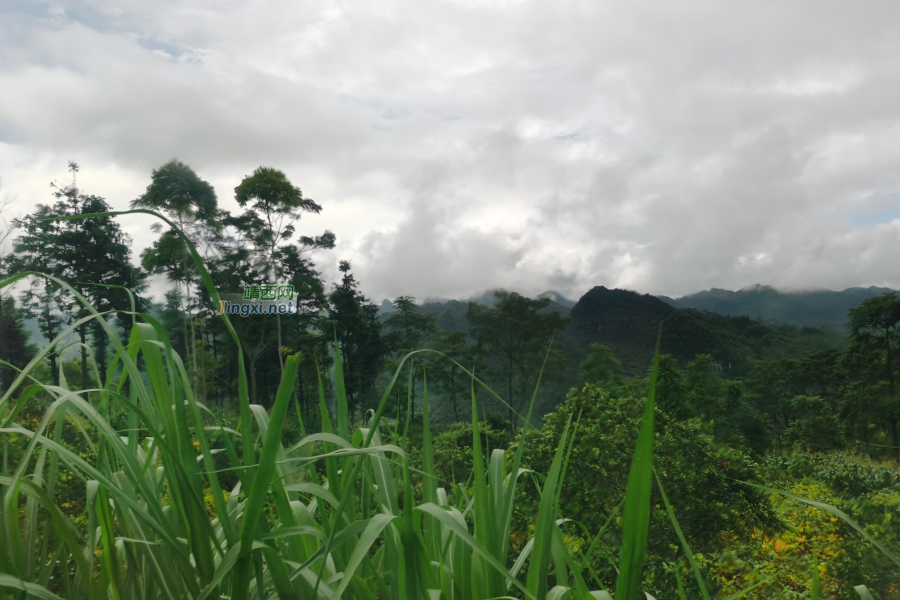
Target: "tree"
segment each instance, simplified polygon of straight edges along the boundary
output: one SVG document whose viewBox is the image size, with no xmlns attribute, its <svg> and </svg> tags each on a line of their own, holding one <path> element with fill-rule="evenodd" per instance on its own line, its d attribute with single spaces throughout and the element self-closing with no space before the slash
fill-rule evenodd
<svg viewBox="0 0 900 600">
<path fill-rule="evenodd" d="M 29 352 L 28 340 L 29 334 L 24 328 L 22 313 L 16 307 L 13 298 L 5 294 L 6 289 L 0 288 L 0 360 L 7 362 L 19 368 L 23 368 L 34 354 Z M 8 210 L 12 200 L 9 196 L 5 196 L 0 202 L 0 282 L 11 274 L 6 271 L 10 264 L 6 259 L 6 244 L 12 235 L 15 227 L 14 223 L 6 219 L 3 215 Z M 4 393 L 14 377 L 14 371 L 0 363 L 0 396 Z"/>
<path fill-rule="evenodd" d="M 656 385 L 656 401 L 660 408 L 675 418 L 685 419 L 696 415 L 696 411 L 689 401 L 685 377 L 679 367 L 676 359 L 670 355 L 661 355 L 659 358 Z"/>
<path fill-rule="evenodd" d="M 218 209 L 215 191 L 209 183 L 203 180 L 188 166 L 174 158 L 151 173 L 151 182 L 144 194 L 131 202 L 132 208 L 147 209 L 159 212 L 171 219 L 200 251 L 208 250 L 221 228 L 220 221 L 223 216 Z M 191 255 L 185 242 L 175 229 L 171 228 L 164 231 L 162 223 L 153 223 L 152 230 L 163 233 L 154 243 L 141 253 L 141 265 L 152 274 L 165 274 L 181 293 L 176 297 L 183 303 L 178 307 L 182 314 L 190 315 L 186 320 L 182 315 L 180 327 L 184 341 L 183 349 L 196 386 L 199 369 L 196 347 L 197 338 L 194 313 L 201 305 L 199 298 L 194 297 L 192 289 L 199 293 L 198 275 Z"/>
<path fill-rule="evenodd" d="M 228 215 L 223 218 L 225 228 L 216 243 L 217 257 L 213 265 L 213 277 L 220 289 L 233 290 L 252 285 L 293 285 L 292 310 L 296 309 L 285 325 L 281 316 L 259 315 L 237 320 L 234 324 L 239 334 L 241 349 L 247 356 L 253 400 L 259 401 L 257 366 L 267 367 L 260 360 L 265 354 L 282 371 L 285 348 L 299 348 L 311 339 L 306 330 L 316 323 L 319 313 L 326 308 L 324 285 L 320 274 L 305 254 L 314 249 L 329 249 L 334 247 L 336 237 L 329 230 L 318 236 L 299 236 L 295 243 L 296 222 L 305 213 L 319 214 L 323 208 L 310 199 L 303 197 L 301 190 L 292 184 L 282 171 L 261 166 L 235 188 L 235 197 L 244 212 L 236 216 Z"/>
<path fill-rule="evenodd" d="M 381 328 L 378 318 L 378 307 L 359 291 L 357 282 L 351 271 L 350 261 L 341 260 L 339 264 L 342 279 L 340 284 L 335 284 L 334 289 L 329 296 L 328 318 L 335 331 L 343 360 L 344 376 L 349 402 L 356 407 L 362 407 L 374 389 L 374 384 L 388 350 L 381 335 Z M 321 328 L 328 333 L 328 324 L 323 324 Z"/>
<path fill-rule="evenodd" d="M 15 241 L 14 252 L 8 265 L 15 271 L 37 271 L 65 279 L 100 312 L 116 309 L 130 310 L 127 294 L 121 287 L 137 292 L 144 290 L 146 274 L 130 263 L 130 239 L 111 217 L 70 220 L 60 218 L 108 212 L 110 208 L 103 198 L 81 194 L 72 180 L 73 184 L 60 187 L 54 184 L 56 202 L 51 206 L 38 205 L 33 214 L 16 221 L 22 233 Z M 30 316 L 37 319 L 42 332 L 51 340 L 57 336 L 65 323 L 84 317 L 88 313 L 73 297 L 58 285 L 46 279 L 35 280 L 22 296 L 23 307 Z M 87 337 L 90 332 L 100 376 L 106 375 L 106 336 L 99 321 L 95 320 L 90 326 L 86 322 L 78 327 L 81 349 L 82 380 L 87 382 Z M 56 358 L 50 358 L 54 381 L 58 384 Z M 131 318 L 122 314 L 119 319 L 125 328 L 130 328 Z M 73 178 L 79 167 L 70 162 Z"/>
<path fill-rule="evenodd" d="M 22 234 L 14 240 L 13 253 L 5 257 L 6 270 L 11 274 L 26 271 L 34 271 L 50 275 L 60 275 L 61 269 L 58 259 L 51 247 L 44 245 L 58 236 L 60 222 L 51 220 L 55 213 L 51 207 L 39 204 L 33 213 L 13 221 Z M 49 341 L 54 340 L 62 331 L 66 322 L 66 306 L 68 301 L 60 285 L 46 278 L 33 276 L 20 297 L 20 308 L 25 316 L 35 320 L 41 333 Z M 55 385 L 59 385 L 59 375 L 56 351 L 47 354 L 52 381 Z"/>
<path fill-rule="evenodd" d="M 69 281 L 78 292 L 90 300 L 95 309 L 101 312 L 117 309 L 130 310 L 127 293 L 121 289 L 105 286 L 120 286 L 137 293 L 146 288 L 146 273 L 131 263 L 131 239 L 110 216 L 78 220 L 61 221 L 61 227 L 50 251 L 57 256 L 61 277 Z M 94 214 L 111 211 L 110 207 L 102 197 L 81 194 L 73 184 L 58 190 L 55 195 L 62 200 L 56 204 L 57 217 Z M 90 328 L 93 340 L 99 376 L 106 377 L 106 335 L 100 322 L 95 320 Z M 86 324 L 78 328 L 82 346 L 82 369 L 83 381 L 87 381 Z M 86 316 L 86 311 L 72 299 L 69 311 L 81 317 Z M 126 329 L 130 329 L 131 317 L 122 315 L 120 321 Z"/>
<path fill-rule="evenodd" d="M 400 296 L 393 301 L 394 312 L 386 319 L 382 326 L 388 333 L 384 338 L 386 347 L 394 354 L 397 362 L 406 354 L 420 348 L 423 341 L 436 330 L 436 321 L 433 315 L 420 314 L 412 296 Z M 408 380 L 411 387 L 407 390 L 411 400 L 410 405 L 414 407 L 415 403 L 415 393 L 420 367 L 423 363 L 421 357 L 417 360 L 407 361 L 406 367 L 412 375 Z M 398 396 L 405 385 L 400 383 L 402 378 L 395 387 Z M 398 401 L 398 418 L 400 411 Z"/>
<path fill-rule="evenodd" d="M 415 304 L 415 298 L 408 296 L 400 296 L 392 302 L 395 312 L 388 317 L 383 326 L 390 332 L 391 338 L 390 342 L 393 350 L 401 354 L 407 353 L 416 349 L 425 338 L 436 330 L 436 324 L 433 315 L 420 314 Z"/>
<path fill-rule="evenodd" d="M 877 350 L 881 354 L 885 372 L 890 388 L 891 395 L 896 397 L 895 364 L 900 346 L 900 297 L 894 292 L 870 298 L 849 311 L 848 326 L 852 343 Z"/>
<path fill-rule="evenodd" d="M 550 300 L 546 298 L 532 300 L 514 292 L 495 292 L 497 302 L 494 307 L 487 307 L 474 303 L 469 303 L 466 315 L 469 323 L 469 333 L 475 340 L 480 353 L 488 359 L 493 369 L 506 384 L 509 417 L 515 428 L 516 420 L 514 416 L 522 407 L 536 383 L 549 349 L 549 359 L 541 379 L 552 379 L 559 374 L 566 361 L 566 356 L 552 339 L 556 331 L 565 327 L 569 321 L 568 317 L 547 310 Z"/>
<path fill-rule="evenodd" d="M 464 364 L 471 359 L 471 353 L 466 344 L 466 334 L 462 332 L 455 332 L 440 330 L 433 340 L 433 348 L 444 354 L 447 358 L 440 357 L 432 361 L 432 367 L 430 372 L 435 374 L 438 387 L 443 393 L 449 395 L 455 422 L 460 420 L 458 401 L 458 390 L 461 386 L 461 378 L 463 373 L 453 361 Z"/>
<path fill-rule="evenodd" d="M 698 356 L 686 366 L 686 381 L 690 399 L 690 403 L 700 414 L 704 418 L 708 420 L 714 420 L 723 412 L 725 404 L 725 389 L 723 380 L 712 356 L 708 354 Z"/>
<path fill-rule="evenodd" d="M 580 376 L 585 382 L 592 383 L 600 383 L 620 380 L 622 376 L 623 371 L 621 362 L 616 358 L 608 347 L 599 343 L 591 343 L 588 357 L 580 364 Z"/>
<path fill-rule="evenodd" d="M 14 300 L 10 295 L 0 299 L 0 362 L 0 397 L 6 392 L 17 374 L 16 369 L 23 369 L 36 353 L 36 345 L 27 343 L 31 334 L 26 330 L 22 313 L 16 308 Z M 2 363 L 9 363 L 13 368 L 9 367 Z"/>
<path fill-rule="evenodd" d="M 268 167 L 258 167 L 251 176 L 246 176 L 235 189 L 235 197 L 241 207 L 251 207 L 234 222 L 250 241 L 258 270 L 268 282 L 281 281 L 287 274 L 279 267 L 283 265 L 282 256 L 284 252 L 280 245 L 291 238 L 295 232 L 295 223 L 303 213 L 319 214 L 323 208 L 311 199 L 304 197 L 300 188 L 293 185 L 282 171 Z M 303 250 L 334 248 L 335 236 L 327 230 L 321 237 L 301 236 L 300 243 Z M 281 321 L 280 316 L 276 315 L 279 348 L 283 345 Z M 279 361 L 283 369 L 280 354 Z"/>
<path fill-rule="evenodd" d="M 896 364 L 900 350 L 900 297 L 894 292 L 870 298 L 849 311 L 848 326 L 852 345 L 857 352 L 867 352 L 874 356 L 883 369 L 883 375 L 887 380 L 887 389 L 889 396 L 884 416 L 895 447 L 900 445 L 900 431 L 898 431 L 898 418 L 900 414 L 897 404 Z"/>
</svg>

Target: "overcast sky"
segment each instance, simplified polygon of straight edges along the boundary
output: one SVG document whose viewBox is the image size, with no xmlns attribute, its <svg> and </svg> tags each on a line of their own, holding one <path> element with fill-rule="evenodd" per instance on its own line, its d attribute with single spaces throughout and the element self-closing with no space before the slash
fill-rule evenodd
<svg viewBox="0 0 900 600">
<path fill-rule="evenodd" d="M 78 186 L 122 209 L 148 186 L 150 170 L 177 156 L 215 186 L 221 205 L 236 210 L 233 188 L 258 165 L 277 166 L 325 210 L 303 219 L 299 229 L 308 236 L 329 229 L 337 233 L 337 248 L 314 257 L 326 276 L 333 279 L 339 259 L 350 259 L 365 292 L 378 301 L 403 294 L 462 298 L 496 286 L 531 294 L 553 289 L 575 299 L 596 284 L 677 296 L 712 287 L 736 289 L 755 283 L 798 289 L 884 285 L 900 289 L 900 1 L 581 0 L 501 1 L 137 1 L 52 2 L 4 0 L 0 5 L 0 194 L 14 195 L 18 212 L 51 201 L 49 181 L 66 181 L 66 161 L 79 162 Z M 147 218 L 121 218 L 138 251 L 154 239 Z"/>
</svg>

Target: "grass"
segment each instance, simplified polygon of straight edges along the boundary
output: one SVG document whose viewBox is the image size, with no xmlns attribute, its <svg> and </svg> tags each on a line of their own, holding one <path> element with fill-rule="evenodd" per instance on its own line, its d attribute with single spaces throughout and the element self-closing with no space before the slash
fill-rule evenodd
<svg viewBox="0 0 900 600">
<path fill-rule="evenodd" d="M 128 339 L 123 341 L 92 306 L 64 281 L 56 280 L 90 312 L 40 351 L 0 399 L 0 426 L 5 464 L 0 481 L 0 598 L 139 599 L 173 598 L 212 599 L 321 598 L 467 600 L 512 597 L 535 599 L 612 598 L 611 593 L 584 579 L 591 550 L 574 557 L 566 547 L 560 527 L 565 515 L 558 499 L 568 464 L 570 421 L 559 441 L 549 472 L 545 474 L 532 536 L 512 562 L 509 555 L 510 530 L 524 452 L 528 442 L 527 427 L 513 456 L 498 448 L 486 457 L 481 441 L 474 390 L 484 384 L 472 375 L 473 476 L 470 487 L 441 488 L 435 473 L 426 379 L 421 492 L 417 495 L 404 450 L 383 440 L 389 429 L 383 417 L 395 382 L 412 353 L 403 359 L 377 408 L 361 424 L 350 421 L 339 352 L 336 357 L 336 413 L 329 416 L 320 380 L 321 432 L 307 435 L 288 449 L 281 444 L 299 362 L 299 355 L 288 357 L 272 411 L 249 403 L 243 360 L 238 356 L 239 424 L 233 429 L 218 421 L 192 394 L 187 372 L 159 321 L 138 313 Z M 654 375 L 623 502 L 622 541 L 616 599 L 640 599 L 653 482 Z M 96 319 L 105 330 L 115 354 L 103 379 L 90 389 L 70 390 L 63 376 L 58 387 L 31 379 L 31 370 L 79 324 Z M 62 470 L 81 481 L 86 491 L 84 515 L 69 515 L 57 503 L 57 481 Z M 29 429 L 16 422 L 27 403 L 39 393 L 51 399 L 39 423 Z M 710 598 L 664 491 L 662 496 L 704 598 Z M 213 302 L 219 299 L 208 272 L 189 240 L 185 239 Z M 80 454 L 62 442 L 64 430 L 74 424 L 86 450 Z M 7 464 L 13 436 L 26 440 L 17 464 Z M 116 430 L 110 417 L 121 406 L 128 415 L 127 427 Z M 0 282 L 1 289 L 30 274 L 24 273 Z M 228 332 L 238 338 L 226 315 L 222 316 Z"/>
</svg>

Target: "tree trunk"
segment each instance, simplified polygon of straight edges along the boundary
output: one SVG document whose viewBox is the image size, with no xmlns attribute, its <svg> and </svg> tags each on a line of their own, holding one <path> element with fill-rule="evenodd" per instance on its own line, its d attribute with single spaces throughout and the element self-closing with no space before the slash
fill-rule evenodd
<svg viewBox="0 0 900 600">
<path fill-rule="evenodd" d="M 509 419 L 512 424 L 514 434 L 515 433 L 516 427 L 513 411 L 512 391 L 513 383 L 513 365 L 512 356 L 510 353 L 508 363 L 508 399 L 507 397 Z"/>
<path fill-rule="evenodd" d="M 896 399 L 896 393 L 895 382 L 892 364 L 892 350 L 890 342 L 890 328 L 885 329 L 886 357 L 886 363 L 892 399 Z"/>
<path fill-rule="evenodd" d="M 98 370 L 98 375 L 102 383 L 105 384 L 106 380 L 107 362 L 106 342 L 105 333 L 99 323 L 95 326 L 94 335 L 93 333 Z"/>
<path fill-rule="evenodd" d="M 454 417 L 455 421 L 459 422 L 457 399 L 456 387 L 455 382 L 455 368 L 451 363 L 451 390 L 453 407 L 454 413 Z"/>
<path fill-rule="evenodd" d="M 51 374 L 52 380 L 55 386 L 59 386 L 60 381 L 55 347 L 52 352 L 50 352 L 48 357 L 50 364 Z M 48 310 L 45 314 L 47 325 L 47 334 L 49 337 L 50 342 L 56 337 L 56 333 L 52 325 L 52 318 Z"/>
<path fill-rule="evenodd" d="M 282 327 L 280 318 L 280 314 L 276 314 L 277 328 L 278 351 L 277 353 L 279 361 L 280 368 L 283 376 L 284 370 L 284 363 L 282 354 L 281 350 L 283 345 L 282 338 Z"/>
<path fill-rule="evenodd" d="M 219 356 L 217 350 L 216 337 L 214 332 L 210 332 L 209 335 L 214 356 L 214 363 L 217 368 L 219 365 Z M 216 397 L 217 404 L 221 404 L 221 388 L 218 384 L 219 378 L 214 367 L 214 390 L 217 392 Z"/>
<path fill-rule="evenodd" d="M 86 324 L 82 324 L 79 328 L 79 334 L 81 345 L 81 389 L 84 389 L 88 387 L 88 381 L 86 337 Z"/>
</svg>

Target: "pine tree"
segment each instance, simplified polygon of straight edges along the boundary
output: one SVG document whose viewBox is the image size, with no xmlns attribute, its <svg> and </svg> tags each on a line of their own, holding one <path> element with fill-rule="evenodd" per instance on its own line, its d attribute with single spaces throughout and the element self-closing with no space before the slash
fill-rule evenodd
<svg viewBox="0 0 900 600">
<path fill-rule="evenodd" d="M 128 294 L 121 287 L 140 293 L 146 287 L 146 274 L 130 262 L 130 238 L 111 217 L 66 220 L 61 218 L 109 212 L 111 208 L 102 197 L 81 194 L 74 183 L 60 187 L 54 184 L 56 202 L 51 206 L 38 205 L 33 214 L 17 221 L 21 234 L 16 240 L 9 264 L 14 271 L 36 271 L 64 279 L 99 311 L 131 310 Z M 29 316 L 37 319 L 42 332 L 51 340 L 61 333 L 63 326 L 84 317 L 89 313 L 65 289 L 45 278 L 34 278 L 29 288 L 22 295 L 23 308 Z M 82 380 L 88 382 L 87 337 L 91 336 L 100 377 L 106 375 L 106 335 L 99 320 L 80 324 L 77 329 L 81 345 Z M 50 360 L 54 381 L 58 383 L 56 357 L 51 355 Z M 130 328 L 131 317 L 121 313 L 118 320 L 126 328 Z M 70 161 L 70 170 L 74 176 L 79 167 Z"/>
<path fill-rule="evenodd" d="M 333 325 L 341 351 L 344 364 L 344 376 L 347 387 L 348 398 L 355 408 L 361 408 L 373 393 L 375 381 L 381 369 L 387 349 L 381 334 L 381 328 L 378 318 L 378 307 L 359 291 L 357 282 L 351 271 L 350 261 L 341 260 L 338 267 L 342 275 L 341 283 L 336 285 L 329 297 L 329 320 Z M 327 325 L 323 325 L 323 330 L 327 330 Z"/>
</svg>

